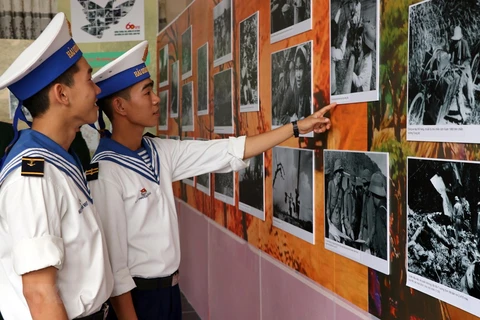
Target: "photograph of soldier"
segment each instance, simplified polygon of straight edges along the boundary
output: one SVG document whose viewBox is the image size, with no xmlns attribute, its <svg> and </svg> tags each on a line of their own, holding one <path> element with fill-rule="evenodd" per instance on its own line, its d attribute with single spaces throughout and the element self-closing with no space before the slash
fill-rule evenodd
<svg viewBox="0 0 480 320">
<path fill-rule="evenodd" d="M 451 299 L 456 299 L 460 296 L 480 298 L 480 270 L 477 265 L 480 260 L 478 229 L 477 219 L 480 208 L 480 195 L 478 191 L 480 187 L 480 162 L 475 162 L 420 158 L 407 158 L 407 266 L 408 272 L 407 285 L 430 294 L 442 293 L 438 297 L 447 302 Z M 456 293 L 441 288 L 455 289 Z M 417 279 L 423 279 L 422 283 Z"/>
<path fill-rule="evenodd" d="M 197 109 L 198 115 L 204 115 L 208 114 L 209 96 L 209 78 L 208 55 L 208 42 L 207 42 L 197 50 Z"/>
<path fill-rule="evenodd" d="M 223 0 L 215 6 L 213 15 L 214 19 L 214 44 L 214 66 L 217 66 L 226 62 L 232 60 L 232 11 L 231 9 L 232 5 L 231 0 Z"/>
<path fill-rule="evenodd" d="M 310 243 L 314 243 L 313 231 L 314 221 L 314 214 L 313 195 L 314 191 L 313 176 L 313 151 L 311 150 L 282 147 L 275 147 L 273 150 L 273 217 L 273 225 L 298 237 Z"/>
<path fill-rule="evenodd" d="M 190 26 L 182 35 L 182 45 L 181 49 L 182 55 L 181 54 L 182 75 L 182 80 L 184 80 L 192 75 L 192 26 Z"/>
<path fill-rule="evenodd" d="M 411 6 L 409 10 L 408 72 L 408 113 L 407 122 L 409 126 L 450 126 L 454 127 L 480 124 L 480 113 L 477 107 L 479 103 L 479 92 L 480 32 L 477 24 L 480 17 L 480 10 L 472 10 L 470 1 L 465 0 L 457 1 L 427 1 Z M 460 136 L 446 132 L 440 136 L 445 140 L 434 141 L 449 141 L 466 142 L 462 138 L 465 132 Z M 428 139 L 417 135 L 417 139 L 424 140 Z"/>
<path fill-rule="evenodd" d="M 331 68 L 331 93 L 332 101 L 337 99 L 339 103 L 346 103 L 378 100 L 377 92 L 378 88 L 378 60 L 378 42 L 377 38 L 379 25 L 378 16 L 379 0 L 331 0 L 331 16 L 330 20 L 331 40 L 330 60 Z M 349 99 L 343 99 L 343 95 L 348 95 Z"/>
<path fill-rule="evenodd" d="M 313 109 L 312 100 L 312 42 L 310 41 L 276 52 L 272 53 L 272 75 L 271 79 L 272 85 L 272 128 L 287 124 L 294 120 L 302 119 L 310 115 Z"/>
<path fill-rule="evenodd" d="M 374 152 L 340 151 L 336 150 L 324 150 L 324 159 L 325 177 L 325 226 L 326 248 L 384 273 L 388 273 L 388 247 L 389 243 L 388 230 L 388 202 L 387 198 L 388 190 L 387 180 L 388 174 L 388 153 Z"/>
<path fill-rule="evenodd" d="M 259 111 L 258 94 L 258 47 L 258 11 L 252 15 L 241 22 L 240 23 L 240 51 L 239 55 L 240 59 L 240 111 L 243 112 Z"/>
<path fill-rule="evenodd" d="M 271 43 L 273 43 L 306 31 L 311 29 L 311 0 L 270 0 L 270 23 Z"/>
</svg>

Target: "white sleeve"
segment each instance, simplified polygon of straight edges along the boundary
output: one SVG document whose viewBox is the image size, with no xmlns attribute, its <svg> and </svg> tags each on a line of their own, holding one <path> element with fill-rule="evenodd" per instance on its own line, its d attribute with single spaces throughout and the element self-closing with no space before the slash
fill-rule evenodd
<svg viewBox="0 0 480 320">
<path fill-rule="evenodd" d="M 243 161 L 246 136 L 236 138 L 234 136 L 227 139 L 221 139 L 206 141 L 176 141 L 177 144 L 173 151 L 171 156 L 172 166 L 172 181 L 176 181 L 206 173 L 213 172 L 223 173 L 240 170 L 248 166 L 248 162 Z"/>
<path fill-rule="evenodd" d="M 357 87 L 361 87 L 371 79 L 372 73 L 372 61 L 371 54 L 369 54 L 369 55 L 365 60 L 362 66 L 362 68 L 359 75 L 354 74 L 353 72 L 353 79 L 352 77 L 353 84 Z"/>
<path fill-rule="evenodd" d="M 61 269 L 64 261 L 64 245 L 62 237 L 61 222 L 62 217 L 66 210 L 66 206 L 62 205 L 64 197 L 60 190 L 58 190 L 50 179 L 43 177 L 21 177 L 10 183 L 4 184 L 0 193 L 0 212 L 6 219 L 12 241 L 12 257 L 14 272 L 20 275 L 50 267 Z"/>
<path fill-rule="evenodd" d="M 114 288 L 111 296 L 114 297 L 130 291 L 136 286 L 128 268 L 127 241 L 127 226 L 125 208 L 121 189 L 118 183 L 100 178 L 89 183 L 94 200 L 94 204 L 101 219 L 107 245 L 110 260 L 114 277 Z"/>
</svg>

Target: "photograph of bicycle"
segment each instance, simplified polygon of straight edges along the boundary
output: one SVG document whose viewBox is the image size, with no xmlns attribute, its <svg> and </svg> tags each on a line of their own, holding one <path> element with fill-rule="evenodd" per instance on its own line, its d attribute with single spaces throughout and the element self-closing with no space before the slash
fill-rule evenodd
<svg viewBox="0 0 480 320">
<path fill-rule="evenodd" d="M 480 99 L 480 78 L 479 74 L 480 54 L 480 28 L 477 22 L 480 18 L 480 9 L 468 5 L 468 0 L 453 1 L 443 0 L 427 1 L 411 6 L 409 12 L 408 71 L 408 116 L 407 121 L 408 129 L 407 136 L 409 140 L 463 142 L 474 142 L 468 133 L 476 126 L 480 125 L 480 114 L 478 106 Z"/>
</svg>

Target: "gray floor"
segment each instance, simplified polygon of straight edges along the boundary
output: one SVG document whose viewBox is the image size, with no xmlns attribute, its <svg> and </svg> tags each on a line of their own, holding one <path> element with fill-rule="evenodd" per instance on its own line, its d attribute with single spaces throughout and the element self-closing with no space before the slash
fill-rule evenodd
<svg viewBox="0 0 480 320">
<path fill-rule="evenodd" d="M 182 307 L 182 320 L 201 320 L 201 319 L 197 314 L 186 298 L 182 293 L 181 299 Z"/>
</svg>

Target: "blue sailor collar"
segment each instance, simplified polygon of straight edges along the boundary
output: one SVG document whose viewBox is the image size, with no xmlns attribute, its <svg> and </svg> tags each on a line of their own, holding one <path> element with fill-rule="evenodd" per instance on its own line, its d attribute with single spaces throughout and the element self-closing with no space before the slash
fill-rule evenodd
<svg viewBox="0 0 480 320">
<path fill-rule="evenodd" d="M 111 161 L 133 171 L 149 180 L 158 184 L 160 183 L 160 161 L 158 153 L 151 139 L 147 137 L 143 137 L 142 144 L 149 156 L 151 161 L 151 168 L 146 164 L 144 160 L 140 157 L 136 151 L 133 151 L 112 139 L 108 137 L 103 137 L 100 141 L 98 148 L 92 159 L 92 162 L 103 161 Z"/>
<path fill-rule="evenodd" d="M 9 152 L 1 169 L 0 174 L 0 186 L 11 171 L 21 166 L 23 157 L 40 157 L 60 170 L 70 177 L 87 198 L 93 203 L 88 185 L 79 159 L 73 151 L 68 152 L 55 142 L 48 137 L 37 131 L 30 129 L 20 130 L 20 137 Z"/>
</svg>

